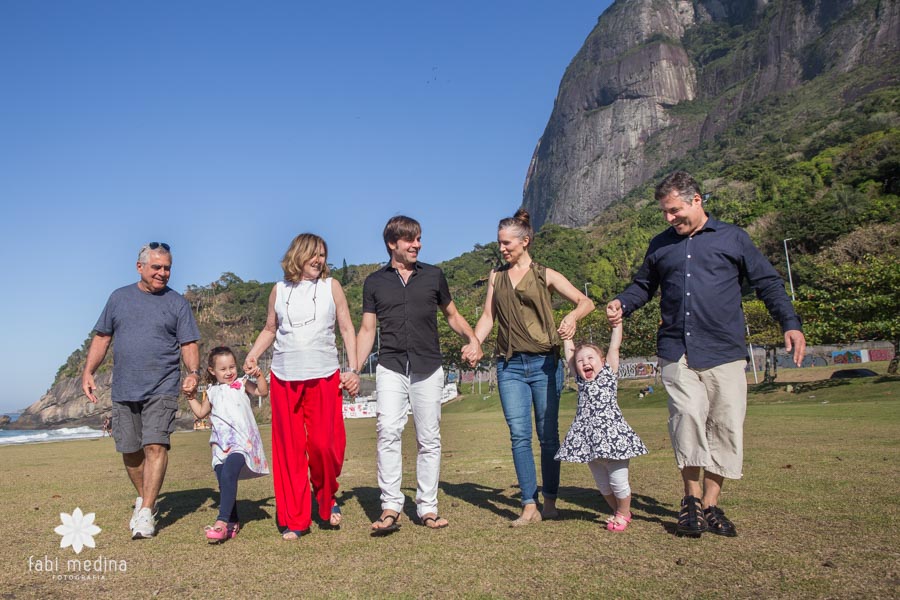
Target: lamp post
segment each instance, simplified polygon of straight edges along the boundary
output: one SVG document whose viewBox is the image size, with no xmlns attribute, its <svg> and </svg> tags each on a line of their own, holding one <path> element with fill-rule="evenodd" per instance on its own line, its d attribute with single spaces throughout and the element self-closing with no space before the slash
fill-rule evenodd
<svg viewBox="0 0 900 600">
<path fill-rule="evenodd" d="M 791 267 L 790 263 L 787 242 L 793 239 L 791 238 L 787 238 L 783 240 L 785 254 L 786 258 L 787 270 L 789 278 L 789 282 L 791 293 L 792 302 L 796 302 L 795 296 L 794 287 L 792 279 Z"/>
</svg>

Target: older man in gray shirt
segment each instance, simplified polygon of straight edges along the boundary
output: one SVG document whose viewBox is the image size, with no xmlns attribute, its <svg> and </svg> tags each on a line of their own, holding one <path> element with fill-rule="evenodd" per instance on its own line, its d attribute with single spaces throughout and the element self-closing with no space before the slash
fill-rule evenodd
<svg viewBox="0 0 900 600">
<path fill-rule="evenodd" d="M 130 524 L 132 539 L 150 538 L 156 533 L 155 503 L 166 473 L 170 435 L 174 430 L 179 388 L 187 393 L 196 390 L 199 380 L 199 331 L 188 302 L 179 294 L 167 286 L 171 271 L 172 259 L 169 245 L 152 241 L 141 248 L 137 263 L 139 282 L 117 289 L 111 294 L 95 327 L 82 378 L 82 389 L 91 402 L 97 402 L 94 373 L 101 364 L 114 337 L 112 391 L 112 427 L 117 451 L 122 453 L 126 471 L 138 493 Z M 180 386 L 180 359 L 190 371 Z"/>
</svg>

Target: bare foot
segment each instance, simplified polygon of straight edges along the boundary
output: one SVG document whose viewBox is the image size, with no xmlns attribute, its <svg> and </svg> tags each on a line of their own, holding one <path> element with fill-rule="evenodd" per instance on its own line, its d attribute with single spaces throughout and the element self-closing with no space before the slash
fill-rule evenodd
<svg viewBox="0 0 900 600">
<path fill-rule="evenodd" d="M 400 516 L 398 512 L 385 509 L 379 519 L 372 523 L 371 528 L 374 531 L 387 533 L 399 529 L 398 520 Z"/>
<path fill-rule="evenodd" d="M 332 507 L 329 522 L 332 527 L 340 527 L 342 520 L 342 516 L 341 511 L 339 506 L 335 503 Z"/>
<path fill-rule="evenodd" d="M 441 529 L 449 526 L 448 520 L 439 516 L 435 513 L 427 513 L 420 518 L 420 524 L 431 529 Z"/>
<path fill-rule="evenodd" d="M 541 513 L 537 509 L 537 505 L 532 503 L 525 506 L 522 515 L 518 518 L 510 522 L 510 527 L 519 527 L 540 522 L 542 519 Z"/>
<path fill-rule="evenodd" d="M 286 530 L 282 535 L 282 539 L 286 541 L 294 541 L 299 539 L 303 536 L 309 533 L 309 529 L 300 531 Z"/>
</svg>

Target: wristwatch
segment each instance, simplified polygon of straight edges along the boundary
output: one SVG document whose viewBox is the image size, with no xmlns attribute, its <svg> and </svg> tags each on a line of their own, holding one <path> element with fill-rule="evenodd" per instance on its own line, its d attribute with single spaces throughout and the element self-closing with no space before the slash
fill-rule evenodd
<svg viewBox="0 0 900 600">
<path fill-rule="evenodd" d="M 200 373 L 199 370 L 195 369 L 188 372 L 188 375 L 194 375 L 198 377 L 199 377 Z"/>
<path fill-rule="evenodd" d="M 355 369 L 350 369 L 347 371 L 358 376 L 360 374 L 359 370 Z"/>
</svg>

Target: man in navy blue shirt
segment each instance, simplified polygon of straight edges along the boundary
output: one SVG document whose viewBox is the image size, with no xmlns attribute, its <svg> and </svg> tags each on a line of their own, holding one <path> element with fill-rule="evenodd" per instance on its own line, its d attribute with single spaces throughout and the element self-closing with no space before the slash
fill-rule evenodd
<svg viewBox="0 0 900 600">
<path fill-rule="evenodd" d="M 649 301 L 660 288 L 661 323 L 658 332 L 658 356 L 664 385 L 669 395 L 669 433 L 685 488 L 676 533 L 696 537 L 707 531 L 733 538 L 737 530 L 717 504 L 724 478 L 738 479 L 742 476 L 743 430 L 747 393 L 745 325 L 741 304 L 741 282 L 748 282 L 783 329 L 786 347 L 799 367 L 802 362 L 806 345 L 800 321 L 784 289 L 783 280 L 741 228 L 712 219 L 705 212 L 699 184 L 687 173 L 679 170 L 666 177 L 655 189 L 655 196 L 670 227 L 651 241 L 643 263 L 630 286 L 607 305 L 609 323 L 616 324 Z"/>
</svg>

